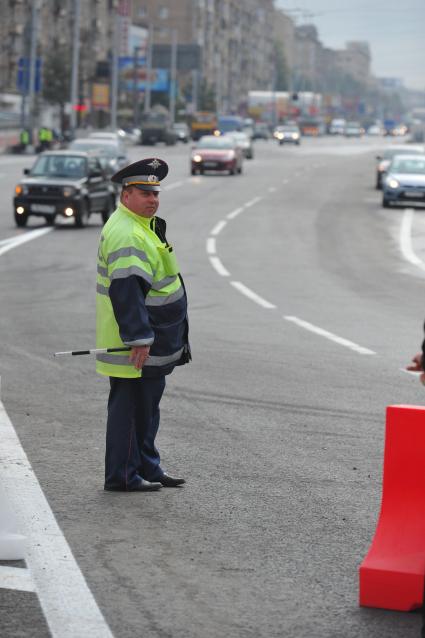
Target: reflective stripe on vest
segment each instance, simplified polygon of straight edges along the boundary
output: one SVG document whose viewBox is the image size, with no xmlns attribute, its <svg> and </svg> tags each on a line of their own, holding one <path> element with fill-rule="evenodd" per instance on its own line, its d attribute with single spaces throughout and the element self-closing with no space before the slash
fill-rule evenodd
<svg viewBox="0 0 425 638">
<path fill-rule="evenodd" d="M 168 295 L 151 296 L 150 294 L 146 297 L 145 302 L 146 306 L 161 306 L 165 305 L 170 304 L 181 299 L 184 295 L 184 290 L 182 286 L 176 291 Z"/>
<path fill-rule="evenodd" d="M 160 367 L 178 361 L 183 353 L 184 348 L 182 348 L 172 355 L 160 356 L 148 356 L 145 362 L 144 366 Z M 114 364 L 122 366 L 129 366 L 134 367 L 133 363 L 129 361 L 129 355 L 114 355 L 105 353 L 101 353 L 96 355 L 97 360 L 103 363 Z"/>
</svg>

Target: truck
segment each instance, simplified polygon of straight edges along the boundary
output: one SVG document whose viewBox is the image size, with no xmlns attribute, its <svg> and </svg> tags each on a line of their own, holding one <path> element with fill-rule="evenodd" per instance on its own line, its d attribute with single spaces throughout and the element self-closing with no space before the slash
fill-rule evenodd
<svg viewBox="0 0 425 638">
<path fill-rule="evenodd" d="M 217 118 L 215 112 L 203 111 L 194 113 L 190 125 L 190 130 L 192 139 L 196 141 L 200 139 L 204 135 L 212 135 L 217 129 Z"/>
<path fill-rule="evenodd" d="M 156 111 L 152 111 L 142 114 L 141 121 L 141 125 L 140 144 L 153 145 L 159 142 L 163 142 L 167 145 L 174 145 L 177 140 L 177 135 L 172 127 L 167 113 Z"/>
</svg>

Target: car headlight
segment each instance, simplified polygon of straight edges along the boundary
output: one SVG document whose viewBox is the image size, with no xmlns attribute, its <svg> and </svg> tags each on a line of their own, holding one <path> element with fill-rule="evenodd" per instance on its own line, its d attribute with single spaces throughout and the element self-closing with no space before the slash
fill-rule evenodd
<svg viewBox="0 0 425 638">
<path fill-rule="evenodd" d="M 73 187 L 64 187 L 63 190 L 63 196 L 66 197 L 71 197 L 76 194 L 76 189 Z"/>
<path fill-rule="evenodd" d="M 299 134 L 297 133 L 293 133 L 292 136 L 293 139 L 295 140 L 299 138 Z"/>
<path fill-rule="evenodd" d="M 276 136 L 276 138 L 280 140 L 284 138 L 284 134 L 282 133 L 277 133 Z"/>
<path fill-rule="evenodd" d="M 192 158 L 194 162 L 198 162 L 196 163 L 202 162 L 202 156 L 198 154 L 195 154 Z"/>
<path fill-rule="evenodd" d="M 22 195 L 27 195 L 28 193 L 28 186 L 19 184 L 15 186 L 15 193 L 17 196 Z"/>
<path fill-rule="evenodd" d="M 388 182 L 386 182 L 389 187 L 394 189 L 398 188 L 400 184 L 399 183 L 396 179 L 392 178 L 391 178 L 386 181 Z"/>
</svg>

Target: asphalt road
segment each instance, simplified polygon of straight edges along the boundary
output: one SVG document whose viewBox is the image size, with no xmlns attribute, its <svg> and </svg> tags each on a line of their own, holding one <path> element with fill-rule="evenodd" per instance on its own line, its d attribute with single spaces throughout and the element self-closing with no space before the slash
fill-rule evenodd
<svg viewBox="0 0 425 638">
<path fill-rule="evenodd" d="M 385 140 L 306 139 L 300 148 L 279 147 L 271 142 L 257 142 L 255 160 L 245 162 L 242 176 L 189 176 L 188 146 L 129 149 L 133 160 L 155 154 L 169 162 L 170 174 L 164 183 L 159 214 L 167 219 L 169 239 L 175 246 L 189 295 L 193 362 L 168 377 L 159 440 L 164 465 L 171 474 L 186 476 L 186 487 L 149 494 L 114 494 L 102 492 L 107 381 L 95 375 L 93 358 L 52 359 L 52 352 L 94 346 L 96 253 L 101 219 L 92 218 L 89 227 L 81 230 L 65 224 L 0 256 L 0 313 L 2 399 L 51 508 L 112 634 L 117 638 L 273 638 L 407 638 L 420 636 L 421 615 L 358 608 L 358 568 L 373 539 L 380 503 L 386 405 L 422 403 L 425 395 L 416 378 L 401 371 L 418 349 L 422 338 L 424 272 L 404 260 L 398 244 L 403 210 L 382 210 L 379 193 L 374 190 L 375 153 Z M 35 594 L 0 589 L 0 606 L 7 610 L 0 621 L 0 636 L 50 636 Z M 14 185 L 29 158 L 0 157 L 0 241 L 44 226 L 33 219 L 26 230 L 14 228 L 11 203 Z M 310 331 L 302 321 L 349 341 L 351 346 Z M 61 580 L 60 560 L 52 550 L 51 578 Z M 414 246 L 421 255 L 421 236 L 418 230 Z"/>
</svg>

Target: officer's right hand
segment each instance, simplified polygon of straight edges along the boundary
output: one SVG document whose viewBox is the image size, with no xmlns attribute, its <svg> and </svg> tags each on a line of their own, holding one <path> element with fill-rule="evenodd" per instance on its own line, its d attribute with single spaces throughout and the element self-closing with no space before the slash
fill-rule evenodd
<svg viewBox="0 0 425 638">
<path fill-rule="evenodd" d="M 140 370 L 143 366 L 145 362 L 149 355 L 150 346 L 136 346 L 131 348 L 130 356 L 130 360 L 134 365 L 135 368 Z"/>
<path fill-rule="evenodd" d="M 406 369 L 413 372 L 419 372 L 424 371 L 423 364 L 423 355 L 422 353 L 418 353 L 413 357 L 412 362 L 410 365 L 408 365 Z"/>
</svg>

